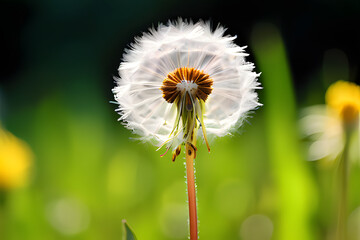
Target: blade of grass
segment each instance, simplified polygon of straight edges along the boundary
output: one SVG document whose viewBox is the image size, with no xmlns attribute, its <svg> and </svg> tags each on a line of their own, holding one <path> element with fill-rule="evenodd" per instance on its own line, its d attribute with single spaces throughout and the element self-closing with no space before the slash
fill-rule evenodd
<svg viewBox="0 0 360 240">
<path fill-rule="evenodd" d="M 123 225 L 123 235 L 122 240 L 135 240 L 137 239 L 135 235 L 127 223 L 125 219 L 122 221 Z"/>
<path fill-rule="evenodd" d="M 270 24 L 262 24 L 256 26 L 253 32 L 251 41 L 255 56 L 257 65 L 262 73 L 261 78 L 265 96 L 264 105 L 267 133 L 267 142 L 270 160 L 272 167 L 273 175 L 278 193 L 278 217 L 275 232 L 275 239 L 284 240 L 292 239 L 293 240 L 314 239 L 314 233 L 310 224 L 313 212 L 315 194 L 313 181 L 306 166 L 306 163 L 300 150 L 299 142 L 299 138 L 297 134 L 296 108 L 291 76 L 284 46 L 279 32 L 275 26 Z"/>
</svg>

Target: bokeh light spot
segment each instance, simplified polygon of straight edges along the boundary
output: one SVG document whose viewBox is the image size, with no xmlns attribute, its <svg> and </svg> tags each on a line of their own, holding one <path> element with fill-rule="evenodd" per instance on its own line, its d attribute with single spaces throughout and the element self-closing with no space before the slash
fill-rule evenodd
<svg viewBox="0 0 360 240">
<path fill-rule="evenodd" d="M 249 217 L 243 222 L 240 229 L 240 233 L 241 239 L 246 240 L 267 240 L 271 239 L 273 231 L 273 224 L 271 220 L 266 216 L 264 215 L 257 214 Z"/>
</svg>

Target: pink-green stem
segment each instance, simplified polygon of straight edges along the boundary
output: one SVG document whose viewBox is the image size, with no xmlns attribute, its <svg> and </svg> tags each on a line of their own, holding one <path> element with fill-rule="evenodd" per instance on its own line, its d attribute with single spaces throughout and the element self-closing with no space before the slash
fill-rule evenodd
<svg viewBox="0 0 360 240">
<path fill-rule="evenodd" d="M 189 218 L 190 236 L 190 240 L 196 240 L 198 239 L 197 218 L 196 195 L 195 183 L 194 170 L 194 162 L 196 151 L 193 146 L 188 143 L 186 145 L 186 160 L 187 182 L 188 193 L 189 213 Z"/>
</svg>

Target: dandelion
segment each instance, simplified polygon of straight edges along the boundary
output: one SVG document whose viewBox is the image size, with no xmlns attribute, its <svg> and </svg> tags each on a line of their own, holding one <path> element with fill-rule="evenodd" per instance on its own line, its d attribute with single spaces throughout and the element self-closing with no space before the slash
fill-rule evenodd
<svg viewBox="0 0 360 240">
<path fill-rule="evenodd" d="M 29 170 L 31 165 L 32 155 L 31 151 L 27 145 L 22 141 L 10 133 L 0 128 L 0 190 L 7 190 L 23 186 L 26 182 L 28 178 Z"/>
<path fill-rule="evenodd" d="M 342 81 L 337 81 L 328 88 L 325 98 L 326 102 L 325 106 L 323 105 L 312 107 L 306 110 L 307 114 L 301 121 L 305 135 L 310 136 L 313 142 L 309 149 L 311 160 L 324 159 L 337 160 L 338 166 L 339 201 L 338 214 L 337 239 L 346 239 L 346 234 L 347 196 L 347 188 L 349 148 L 351 143 L 351 138 L 353 134 L 359 135 L 360 117 L 360 86 L 350 82 Z"/>
<path fill-rule="evenodd" d="M 123 121 L 126 127 L 139 135 L 141 140 L 148 141 L 161 148 L 165 148 L 163 156 L 170 150 L 173 162 L 181 152 L 181 146 L 185 145 L 190 217 L 190 239 L 197 239 L 196 203 L 193 164 L 193 160 L 196 156 L 196 140 L 201 137 L 204 141 L 209 152 L 211 147 L 207 138 L 221 137 L 229 134 L 240 126 L 250 111 L 259 106 L 257 94 L 255 90 L 260 88 L 257 78 L 259 74 L 253 72 L 254 64 L 245 61 L 245 47 L 238 46 L 233 41 L 236 37 L 224 34 L 226 29 L 220 26 L 212 30 L 209 23 L 201 22 L 195 23 L 180 19 L 174 23 L 170 21 L 165 25 L 161 24 L 156 28 L 151 29 L 140 37 L 135 38 L 135 42 L 126 50 L 119 68 L 119 78 L 115 78 L 117 85 L 113 90 L 118 105 L 119 120 Z"/>
<path fill-rule="evenodd" d="M 356 127 L 359 123 L 360 105 L 360 87 L 354 83 L 343 81 L 338 81 L 329 87 L 326 94 L 326 101 L 328 106 L 333 109 L 342 121 L 346 128 Z"/>
<path fill-rule="evenodd" d="M 143 139 L 151 142 L 160 147 L 166 145 L 167 150 L 172 149 L 176 155 L 176 149 L 183 143 L 191 142 L 191 138 L 201 134 L 210 150 L 206 134 L 220 137 L 228 134 L 239 126 L 249 111 L 260 105 L 257 101 L 257 95 L 254 90 L 260 88 L 257 80 L 258 74 L 252 71 L 255 65 L 245 61 L 244 47 L 240 47 L 233 43 L 235 37 L 229 36 L 224 36 L 225 29 L 219 26 L 212 32 L 209 23 L 199 22 L 195 24 L 191 22 L 180 21 L 170 22 L 166 25 L 160 24 L 157 29 L 149 29 L 150 33 L 144 33 L 142 37 L 135 38 L 135 43 L 126 50 L 119 68 L 120 77 L 115 79 L 118 86 L 113 89 L 116 100 L 119 104 L 120 120 L 124 121 L 126 127 L 132 130 Z M 202 131 L 198 133 L 193 131 L 201 126 Z"/>
<path fill-rule="evenodd" d="M 304 116 L 300 122 L 304 135 L 309 137 L 312 142 L 309 149 L 309 160 L 315 160 L 323 159 L 330 160 L 334 160 L 338 158 L 344 150 L 346 142 L 346 139 L 350 137 L 351 133 L 355 133 L 359 131 L 360 97 L 360 87 L 354 83 L 343 81 L 338 81 L 330 86 L 326 93 L 325 99 L 327 104 L 309 107 L 304 110 Z"/>
</svg>

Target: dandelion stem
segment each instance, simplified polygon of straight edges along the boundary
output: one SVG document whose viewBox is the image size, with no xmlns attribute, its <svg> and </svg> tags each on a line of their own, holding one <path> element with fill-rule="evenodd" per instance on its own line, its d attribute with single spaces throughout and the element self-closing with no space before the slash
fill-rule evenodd
<svg viewBox="0 0 360 240">
<path fill-rule="evenodd" d="M 337 230 L 336 239 L 339 240 L 345 240 L 347 239 L 346 235 L 347 217 L 347 201 L 348 179 L 348 153 L 349 137 L 350 133 L 348 129 L 345 128 L 345 132 L 346 136 L 345 141 L 345 145 L 342 156 L 340 160 L 339 169 L 339 198 L 338 217 Z"/>
<path fill-rule="evenodd" d="M 196 240 L 198 239 L 197 218 L 196 195 L 195 183 L 194 170 L 194 161 L 196 154 L 196 150 L 190 143 L 186 143 L 186 159 L 187 181 L 188 194 L 189 212 L 189 216 L 190 236 L 190 240 Z"/>
<path fill-rule="evenodd" d="M 7 198 L 6 193 L 4 190 L 0 189 L 0 234 L 1 232 L 0 236 L 5 236 L 6 238 L 6 220 L 5 222 L 6 216 L 6 196 Z"/>
</svg>

